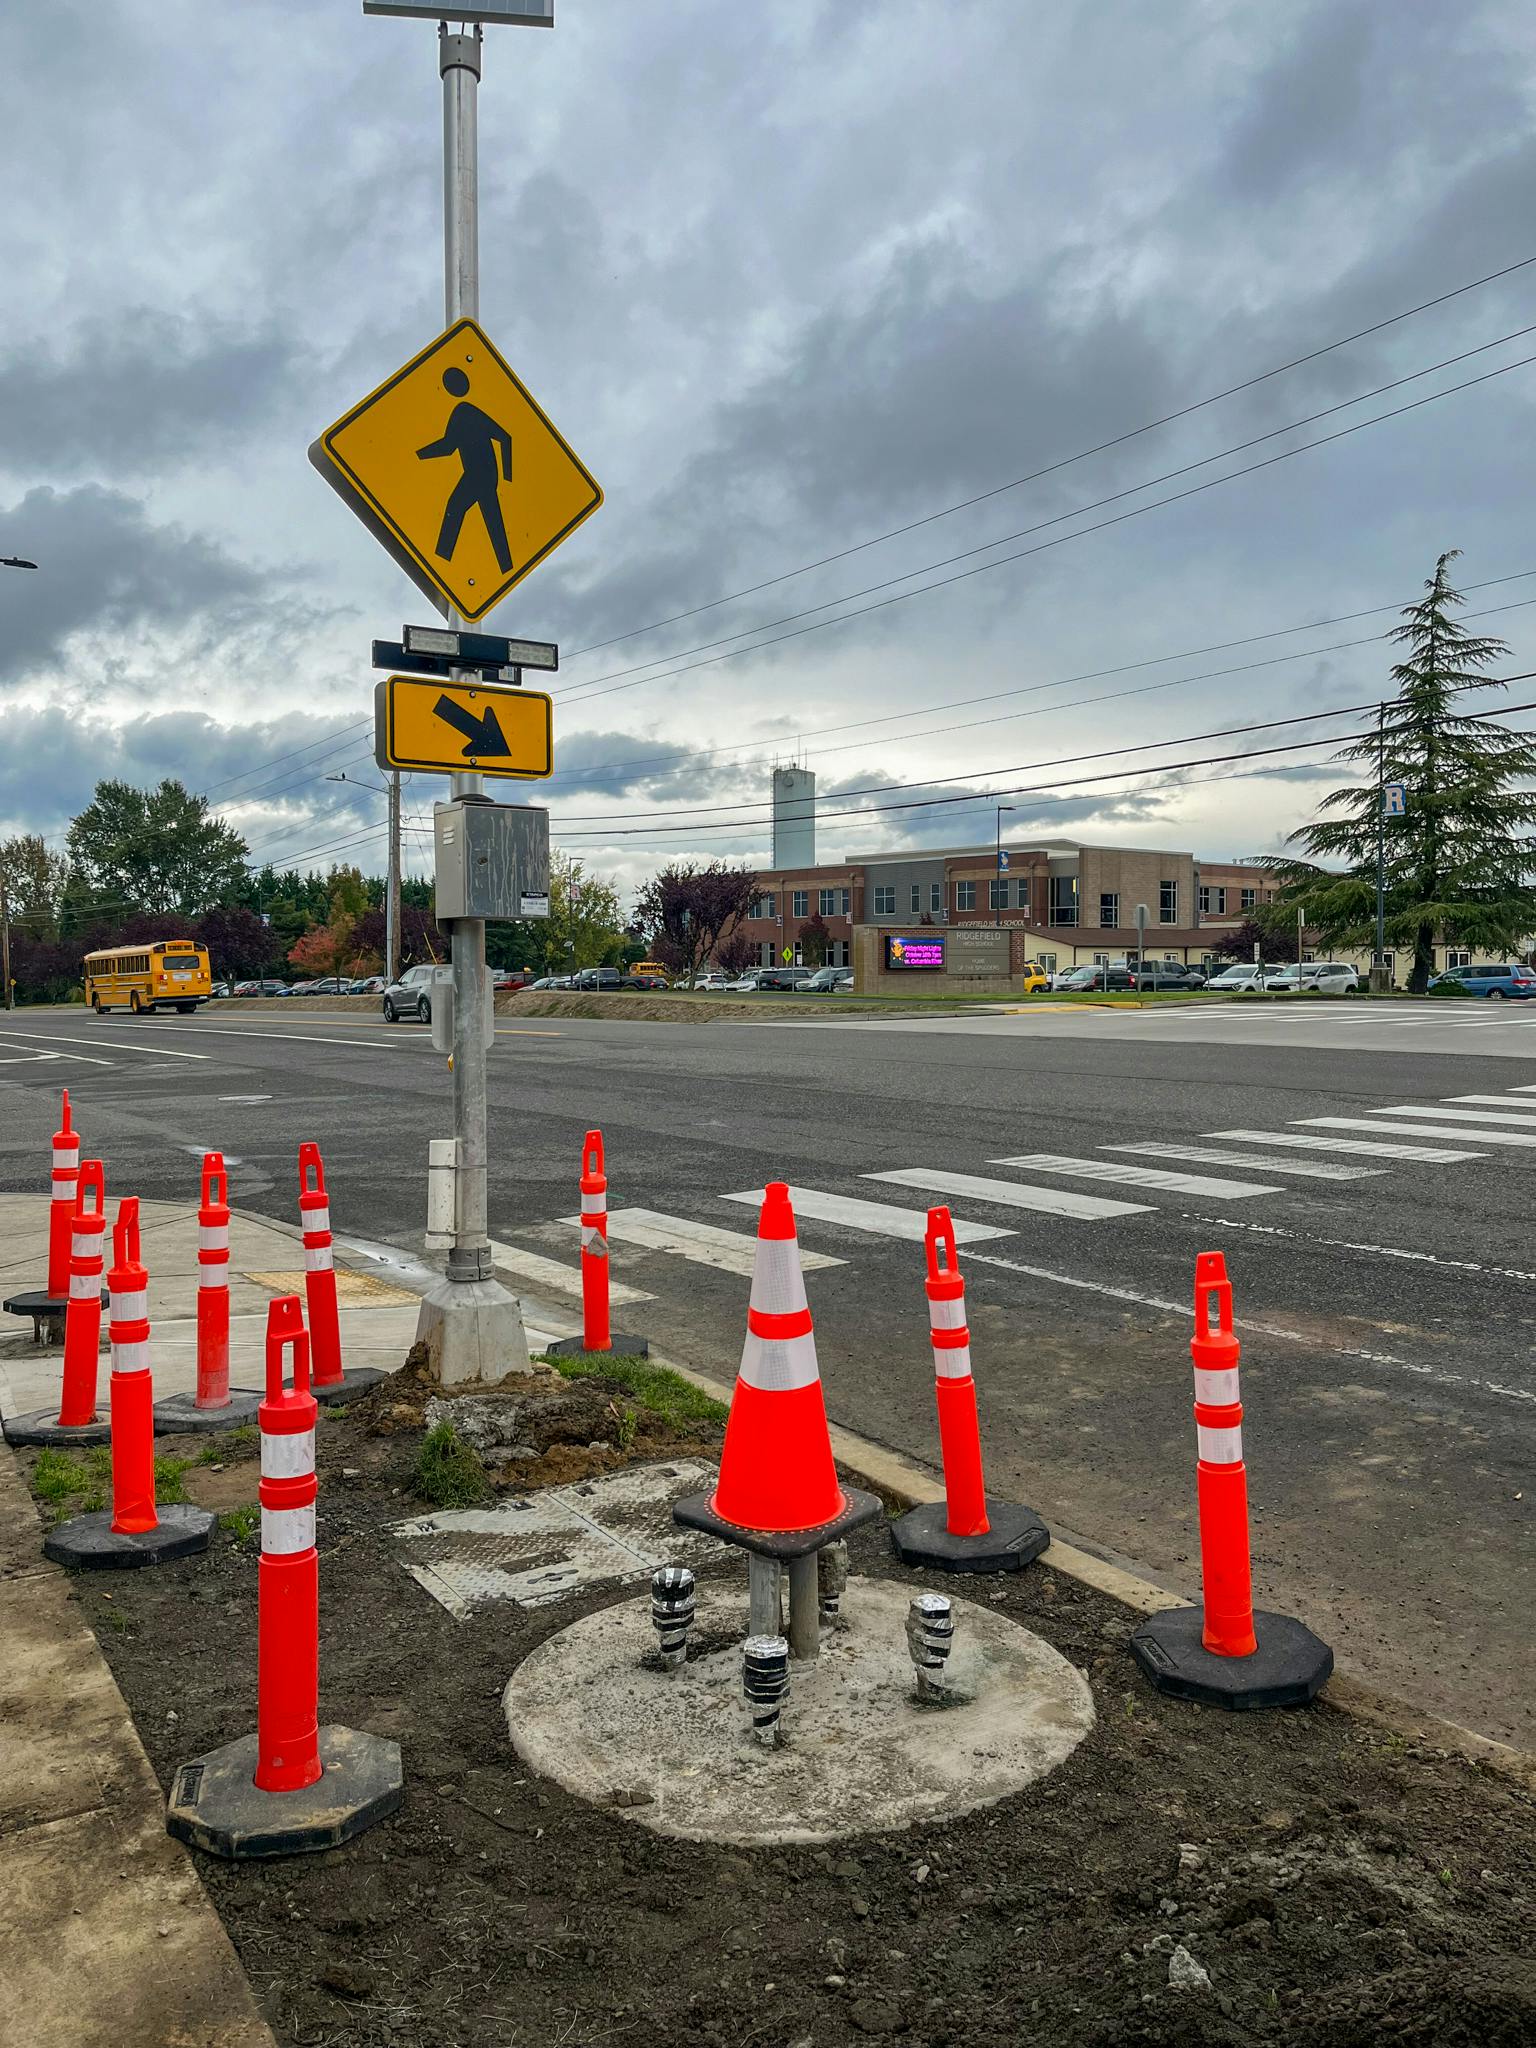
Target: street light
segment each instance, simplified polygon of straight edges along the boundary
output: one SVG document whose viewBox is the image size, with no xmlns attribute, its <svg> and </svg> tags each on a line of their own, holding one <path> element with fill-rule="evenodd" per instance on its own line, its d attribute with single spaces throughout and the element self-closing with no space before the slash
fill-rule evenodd
<svg viewBox="0 0 1536 2048">
<path fill-rule="evenodd" d="M 0 557 L 0 566 L 21 570 L 35 570 L 39 567 L 36 562 L 25 558 L 15 557 Z"/>
<path fill-rule="evenodd" d="M 999 804 L 997 808 L 996 873 L 993 888 L 995 916 L 995 925 L 1000 929 L 1002 924 L 1001 913 L 1004 891 L 1003 876 L 1006 870 L 1005 858 L 1001 844 L 1001 817 L 1005 811 L 1011 813 L 1017 810 L 1016 806 Z"/>
<path fill-rule="evenodd" d="M 324 779 L 370 788 L 386 795 L 388 802 L 389 847 L 387 878 L 386 922 L 386 977 L 389 985 L 398 979 L 401 945 L 400 818 L 400 777 L 397 771 L 392 773 L 387 787 L 339 772 L 328 774 Z"/>
</svg>

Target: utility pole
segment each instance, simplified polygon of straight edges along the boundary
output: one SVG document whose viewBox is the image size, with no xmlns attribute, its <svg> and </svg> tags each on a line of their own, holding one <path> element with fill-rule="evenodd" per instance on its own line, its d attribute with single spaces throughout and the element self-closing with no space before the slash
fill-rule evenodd
<svg viewBox="0 0 1536 2048">
<path fill-rule="evenodd" d="M 1005 859 L 1001 844 L 1001 817 L 1005 811 L 1012 813 L 1017 807 L 1009 805 L 996 805 L 996 863 L 993 892 L 994 898 L 995 926 L 1000 929 L 1002 925 L 1002 903 L 1005 887 L 1003 880 L 1005 872 Z"/>
<path fill-rule="evenodd" d="M 388 801 L 388 869 L 386 893 L 386 986 L 397 980 L 401 971 L 401 909 L 400 774 L 396 771 L 390 775 L 387 787 Z"/>
<path fill-rule="evenodd" d="M 1376 882 L 1375 974 L 1372 979 L 1378 991 L 1385 988 L 1385 879 L 1386 737 L 1385 732 L 1387 705 L 1384 700 L 1378 706 L 1378 796 Z"/>
<path fill-rule="evenodd" d="M 0 973 L 3 977 L 4 989 L 4 1006 L 9 1011 L 14 1010 L 14 992 L 11 973 L 10 934 L 7 881 L 0 875 Z"/>
</svg>

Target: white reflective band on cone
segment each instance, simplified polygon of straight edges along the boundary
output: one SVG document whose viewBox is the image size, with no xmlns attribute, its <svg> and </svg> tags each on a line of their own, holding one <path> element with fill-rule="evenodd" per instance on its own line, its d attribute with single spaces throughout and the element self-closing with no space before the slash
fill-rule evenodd
<svg viewBox="0 0 1536 2048">
<path fill-rule="evenodd" d="M 968 1343 L 965 1347 L 934 1349 L 935 1372 L 937 1378 L 965 1379 L 973 1376 Z"/>
<path fill-rule="evenodd" d="M 78 1175 L 78 1168 L 63 1169 L 56 1166 L 53 1170 L 51 1178 L 56 1187 L 53 1199 L 73 1199 L 73 1193 L 77 1185 Z"/>
<path fill-rule="evenodd" d="M 78 1144 L 55 1146 L 53 1150 L 54 1170 L 56 1174 L 67 1168 L 72 1173 L 77 1172 L 80 1158 L 80 1152 Z"/>
<path fill-rule="evenodd" d="M 965 1298 L 961 1295 L 949 1300 L 929 1299 L 930 1326 L 934 1329 L 950 1329 L 964 1327 L 966 1323 Z"/>
<path fill-rule="evenodd" d="M 150 1343 L 146 1340 L 121 1342 L 114 1339 L 111 1346 L 112 1368 L 114 1373 L 125 1374 L 148 1371 Z"/>
<path fill-rule="evenodd" d="M 79 1299 L 90 1300 L 98 1297 L 100 1290 L 100 1275 L 72 1273 L 70 1277 L 69 1295 L 71 1299 Z"/>
<path fill-rule="evenodd" d="M 114 1290 L 109 1297 L 112 1322 L 126 1323 L 148 1319 L 147 1290 L 120 1292 Z"/>
<path fill-rule="evenodd" d="M 759 1239 L 756 1246 L 756 1256 L 749 1300 L 751 1307 L 767 1313 L 791 1313 L 808 1306 L 800 1263 L 797 1239 Z"/>
<path fill-rule="evenodd" d="M 221 1226 L 200 1226 L 198 1243 L 200 1251 L 229 1251 L 229 1225 Z"/>
<path fill-rule="evenodd" d="M 581 1196 L 581 1213 L 584 1217 L 591 1215 L 606 1215 L 607 1211 L 606 1194 L 585 1194 Z"/>
<path fill-rule="evenodd" d="M 277 1509 L 261 1508 L 262 1551 L 268 1554 L 286 1555 L 301 1552 L 315 1545 L 315 1508 L 313 1504 L 304 1507 Z"/>
<path fill-rule="evenodd" d="M 228 1270 L 223 1264 L 199 1267 L 199 1289 L 219 1289 L 227 1291 L 229 1285 Z"/>
<path fill-rule="evenodd" d="M 746 1337 L 739 1374 L 747 1384 L 764 1391 L 789 1391 L 817 1383 L 819 1372 L 813 1332 L 787 1338 L 764 1338 L 749 1330 Z"/>
<path fill-rule="evenodd" d="M 1199 1457 L 1207 1462 L 1222 1464 L 1234 1464 L 1242 1462 L 1242 1442 L 1240 1425 L 1224 1428 L 1211 1428 L 1197 1423 Z"/>
<path fill-rule="evenodd" d="M 103 1234 L 74 1232 L 71 1239 L 72 1255 L 77 1258 L 98 1258 L 103 1252 Z"/>
<path fill-rule="evenodd" d="M 583 1228 L 581 1235 L 581 1250 L 587 1255 L 602 1258 L 608 1256 L 608 1248 L 606 1234 L 594 1228 Z"/>
<path fill-rule="evenodd" d="M 1239 1370 L 1236 1366 L 1220 1369 L 1194 1368 L 1195 1398 L 1202 1403 L 1213 1406 L 1235 1405 L 1239 1399 Z"/>
<path fill-rule="evenodd" d="M 332 1248 L 328 1245 L 317 1247 L 305 1246 L 305 1268 L 310 1271 L 330 1270 L 333 1265 Z"/>
<path fill-rule="evenodd" d="M 301 1223 L 304 1233 L 328 1232 L 330 1228 L 329 1207 L 306 1210 L 301 1212 Z"/>
<path fill-rule="evenodd" d="M 306 1431 L 287 1434 L 262 1434 L 260 1446 L 260 1474 L 265 1478 L 282 1479 L 307 1476 L 315 1471 L 315 1431 L 313 1427 Z"/>
</svg>

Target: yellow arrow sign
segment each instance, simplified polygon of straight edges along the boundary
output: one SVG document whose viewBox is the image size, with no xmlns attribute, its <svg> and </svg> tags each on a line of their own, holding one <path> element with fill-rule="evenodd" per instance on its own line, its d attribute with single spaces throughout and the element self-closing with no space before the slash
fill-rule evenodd
<svg viewBox="0 0 1536 2048">
<path fill-rule="evenodd" d="M 458 322 L 317 438 L 308 452 L 313 463 L 427 596 L 442 609 L 455 608 L 468 620 L 480 619 L 603 502 L 600 488 L 474 320 Z"/>
<path fill-rule="evenodd" d="M 549 777 L 553 767 L 552 700 L 544 692 L 407 676 L 391 676 L 377 683 L 375 694 L 375 757 L 381 767 L 448 773 L 456 771 L 519 779 Z"/>
</svg>

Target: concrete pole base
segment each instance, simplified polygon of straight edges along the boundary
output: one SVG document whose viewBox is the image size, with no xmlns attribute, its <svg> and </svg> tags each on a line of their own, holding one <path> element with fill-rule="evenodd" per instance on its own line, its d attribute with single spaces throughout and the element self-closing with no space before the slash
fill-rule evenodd
<svg viewBox="0 0 1536 2048">
<path fill-rule="evenodd" d="M 432 1372 L 444 1387 L 477 1381 L 495 1383 L 510 1372 L 529 1372 L 529 1353 L 518 1299 L 495 1280 L 455 1281 L 444 1278 L 422 1299 L 415 1341 L 427 1346 Z"/>
</svg>

